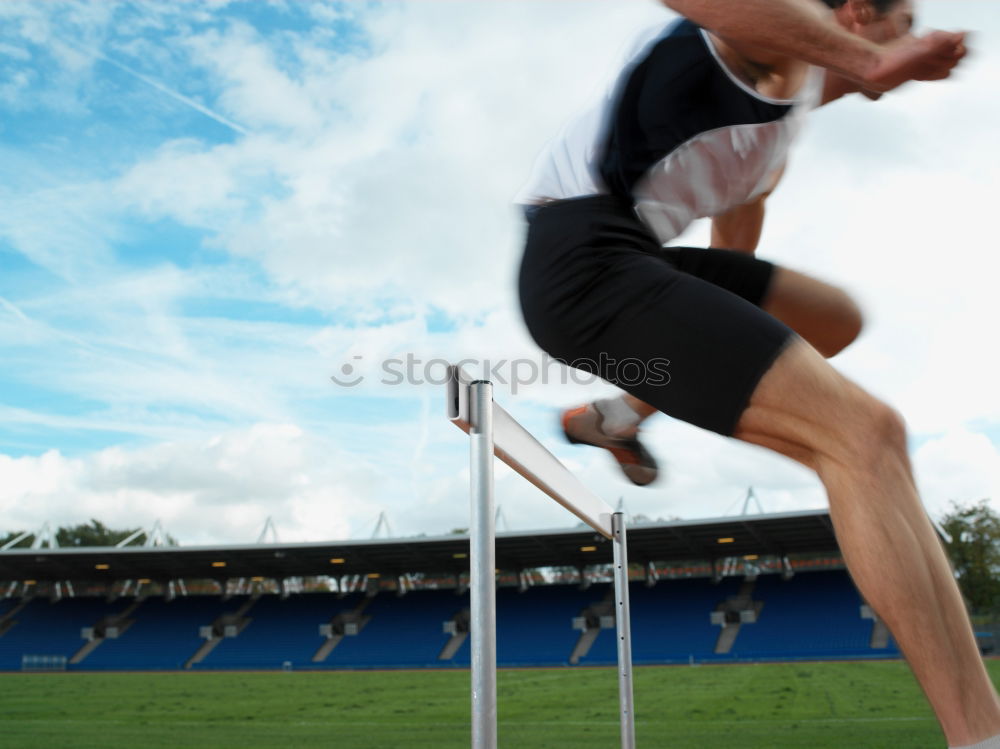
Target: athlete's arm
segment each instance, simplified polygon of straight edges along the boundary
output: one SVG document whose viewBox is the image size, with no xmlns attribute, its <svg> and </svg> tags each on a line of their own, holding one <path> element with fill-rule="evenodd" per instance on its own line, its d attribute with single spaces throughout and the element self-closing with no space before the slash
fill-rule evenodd
<svg viewBox="0 0 1000 749">
<path fill-rule="evenodd" d="M 667 6 L 716 34 L 735 46 L 742 46 L 749 59 L 756 59 L 748 48 L 767 50 L 771 53 L 800 60 L 823 67 L 863 84 L 865 88 L 878 92 L 888 91 L 910 80 L 934 80 L 948 77 L 951 70 L 965 54 L 964 33 L 936 31 L 922 37 L 907 37 L 894 44 L 881 46 L 851 33 L 837 25 L 827 7 L 818 0 L 660 0 Z"/>
<path fill-rule="evenodd" d="M 762 195 L 754 200 L 712 218 L 710 248 L 731 250 L 753 254 L 758 246 L 764 222 L 766 197 Z"/>
<path fill-rule="evenodd" d="M 850 94 L 859 93 L 873 101 L 877 101 L 882 97 L 882 93 L 865 89 L 858 84 L 831 71 L 825 71 L 824 85 L 820 105 L 822 106 Z"/>
</svg>

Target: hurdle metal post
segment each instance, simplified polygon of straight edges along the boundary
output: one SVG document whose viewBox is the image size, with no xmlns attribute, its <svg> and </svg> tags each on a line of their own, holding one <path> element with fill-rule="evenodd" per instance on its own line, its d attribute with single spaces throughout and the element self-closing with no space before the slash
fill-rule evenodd
<svg viewBox="0 0 1000 749">
<path fill-rule="evenodd" d="M 492 384 L 487 381 L 475 381 L 470 386 L 470 429 L 471 453 L 470 470 L 472 493 L 470 525 L 470 621 L 472 692 L 472 746 L 478 749 L 495 749 L 497 745 L 496 670 L 495 534 L 494 515 Z"/>
<path fill-rule="evenodd" d="M 448 418 L 471 437 L 470 595 L 470 616 L 472 703 L 472 749 L 497 749 L 496 663 L 495 540 L 493 456 L 498 457 L 519 474 L 612 542 L 614 575 L 621 745 L 623 749 L 634 749 L 635 745 L 626 531 L 624 516 L 592 493 L 550 452 L 520 424 L 492 399 L 492 384 L 488 381 L 471 379 L 457 366 L 449 366 L 447 406 Z"/>
</svg>

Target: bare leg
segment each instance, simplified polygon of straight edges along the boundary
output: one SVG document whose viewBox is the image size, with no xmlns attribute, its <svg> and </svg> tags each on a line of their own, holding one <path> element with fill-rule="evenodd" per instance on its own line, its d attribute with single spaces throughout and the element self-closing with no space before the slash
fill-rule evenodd
<svg viewBox="0 0 1000 749">
<path fill-rule="evenodd" d="M 762 309 L 788 325 L 825 357 L 829 358 L 840 352 L 856 339 L 862 329 L 862 317 L 858 306 L 848 294 L 839 288 L 796 271 L 778 266 L 775 270 L 766 296 L 761 305 Z"/>
<path fill-rule="evenodd" d="M 796 340 L 779 358 L 759 384 L 733 436 L 781 452 L 816 470 L 827 491 L 833 522 L 845 561 L 860 591 L 890 629 L 929 700 L 951 746 L 971 745 L 1000 733 L 1000 702 L 985 670 L 950 564 L 917 495 L 907 454 L 905 428 L 897 414 L 835 371 L 811 346 Z"/>
</svg>

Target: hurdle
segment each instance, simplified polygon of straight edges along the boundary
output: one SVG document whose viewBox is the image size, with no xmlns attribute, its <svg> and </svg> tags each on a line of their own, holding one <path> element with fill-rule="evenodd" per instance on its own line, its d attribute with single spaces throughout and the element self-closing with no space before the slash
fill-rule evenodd
<svg viewBox="0 0 1000 749">
<path fill-rule="evenodd" d="M 497 457 L 612 543 L 613 552 L 621 746 L 625 749 L 635 748 L 627 550 L 624 516 L 592 493 L 549 451 L 506 411 L 493 401 L 491 381 L 473 380 L 458 366 L 448 366 L 447 396 L 448 418 L 470 436 L 471 515 L 470 520 L 470 619 L 472 706 L 472 749 L 497 749 L 496 636 L 496 580 L 493 457 Z"/>
</svg>

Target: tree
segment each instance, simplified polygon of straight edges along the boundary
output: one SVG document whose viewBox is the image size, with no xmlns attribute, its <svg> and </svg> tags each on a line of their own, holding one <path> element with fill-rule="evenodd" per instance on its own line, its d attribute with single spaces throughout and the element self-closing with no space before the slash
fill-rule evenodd
<svg viewBox="0 0 1000 749">
<path fill-rule="evenodd" d="M 989 506 L 989 500 L 983 499 L 979 503 L 963 505 L 953 501 L 951 509 L 944 517 L 941 524 L 951 540 L 945 543 L 952 560 L 960 587 L 974 613 L 986 613 L 1000 608 L 1000 516 Z"/>
<path fill-rule="evenodd" d="M 56 534 L 56 539 L 60 547 L 66 547 L 79 546 L 83 547 L 106 546 L 114 546 L 137 531 L 139 529 L 114 530 L 106 526 L 100 521 L 93 518 L 90 523 L 67 527 L 60 527 Z M 141 540 L 137 539 L 136 542 L 141 544 Z"/>
<path fill-rule="evenodd" d="M 1 548 L 14 539 L 23 533 L 20 531 L 13 531 L 5 534 L 0 534 L 0 548 Z M 22 539 L 10 548 L 25 548 L 30 547 L 33 538 L 29 537 Z"/>
<path fill-rule="evenodd" d="M 56 540 L 60 547 L 101 547 L 114 546 L 135 533 L 138 529 L 115 530 L 108 527 L 95 518 L 88 523 L 74 526 L 60 527 L 55 534 Z M 19 530 L 4 534 L 0 534 L 0 547 L 20 534 Z M 29 536 L 18 543 L 12 548 L 29 548 L 34 538 Z M 140 536 L 130 542 L 128 546 L 136 546 L 144 543 L 144 538 Z M 167 534 L 165 538 L 167 545 L 176 546 L 178 542 L 172 537 Z"/>
</svg>

